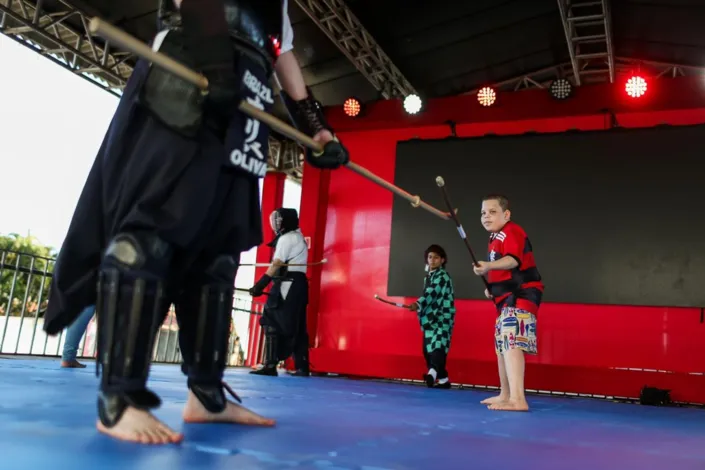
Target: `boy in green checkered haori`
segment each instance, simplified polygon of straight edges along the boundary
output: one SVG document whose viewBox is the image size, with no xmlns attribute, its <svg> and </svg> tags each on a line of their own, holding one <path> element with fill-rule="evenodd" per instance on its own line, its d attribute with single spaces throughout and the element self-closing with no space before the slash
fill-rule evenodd
<svg viewBox="0 0 705 470">
<path fill-rule="evenodd" d="M 431 388 L 442 388 L 446 389 L 451 387 L 446 368 L 446 359 L 450 346 L 455 316 L 454 292 L 452 280 L 445 268 L 447 258 L 444 249 L 438 245 L 432 245 L 424 252 L 428 271 L 424 284 L 424 293 L 416 302 L 410 305 L 410 309 L 417 312 L 423 336 L 423 351 L 428 370 L 424 377 L 427 386 Z"/>
</svg>

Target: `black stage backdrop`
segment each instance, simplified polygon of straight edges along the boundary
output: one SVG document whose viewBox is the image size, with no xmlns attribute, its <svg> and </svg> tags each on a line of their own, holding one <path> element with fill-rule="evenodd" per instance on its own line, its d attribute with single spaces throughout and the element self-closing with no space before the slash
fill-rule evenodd
<svg viewBox="0 0 705 470">
<path fill-rule="evenodd" d="M 705 307 L 705 151 L 705 126 L 670 127 L 661 125 L 657 128 L 511 136 L 494 136 L 465 139 L 413 140 L 398 143 L 395 183 L 441 210 L 446 210 L 435 177 L 441 175 L 477 258 L 486 260 L 488 235 L 480 223 L 481 198 L 488 193 L 505 193 L 511 201 L 512 219 L 528 232 L 546 288 L 543 301 L 592 304 Z M 453 278 L 457 299 L 483 299 L 484 286 L 471 270 L 471 258 L 453 225 L 395 196 L 393 208 L 388 295 L 417 297 L 422 292 L 424 272 L 423 252 L 432 242 L 442 245 L 448 253 L 448 268 Z"/>
</svg>

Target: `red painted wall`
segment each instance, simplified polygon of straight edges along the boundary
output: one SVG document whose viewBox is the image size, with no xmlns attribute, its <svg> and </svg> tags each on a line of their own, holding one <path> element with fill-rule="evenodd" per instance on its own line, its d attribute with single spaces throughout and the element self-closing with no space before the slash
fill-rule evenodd
<svg viewBox="0 0 705 470">
<path fill-rule="evenodd" d="M 328 258 L 329 263 L 312 271 L 309 325 L 312 341 L 311 362 L 314 371 L 371 377 L 420 379 L 425 369 L 421 353 L 421 335 L 415 313 L 387 306 L 373 299 L 375 293 L 386 295 L 393 195 L 349 170 L 322 172 L 306 166 L 302 192 L 301 223 L 304 233 L 312 236 L 312 259 Z M 624 307 L 544 303 L 539 314 L 539 357 L 528 359 L 526 385 L 528 389 L 636 397 L 644 384 L 672 390 L 672 399 L 705 404 L 705 378 L 701 375 L 705 370 L 705 356 L 700 338 L 705 335 L 705 324 L 700 321 L 700 309 Z M 700 79 L 678 78 L 649 83 L 648 95 L 640 100 L 627 99 L 622 84 L 581 87 L 574 98 L 561 102 L 551 99 L 547 91 L 535 90 L 500 94 L 496 107 L 483 109 L 473 96 L 434 100 L 420 116 L 407 117 L 399 101 L 376 102 L 362 119 L 347 119 L 338 108 L 328 110 L 329 120 L 349 150 L 354 161 L 391 182 L 394 178 L 396 142 L 414 137 L 433 138 L 449 136 L 448 119 L 456 120 L 458 137 L 469 137 L 487 133 L 514 134 L 530 131 L 558 132 L 573 128 L 586 130 L 607 128 L 611 120 L 603 110 L 609 108 L 624 127 L 645 127 L 666 123 L 679 125 L 705 122 L 705 85 Z M 499 386 L 493 342 L 494 309 L 490 302 L 457 300 L 456 324 L 449 359 L 450 380 L 456 383 Z M 474 221 L 464 220 L 466 230 L 472 230 Z M 413 194 L 415 188 L 404 188 Z"/>
</svg>

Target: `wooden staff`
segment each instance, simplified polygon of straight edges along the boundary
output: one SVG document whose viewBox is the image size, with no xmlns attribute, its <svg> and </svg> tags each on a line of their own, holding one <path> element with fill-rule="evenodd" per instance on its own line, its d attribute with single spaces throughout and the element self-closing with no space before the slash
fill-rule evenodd
<svg viewBox="0 0 705 470">
<path fill-rule="evenodd" d="M 318 153 L 323 152 L 323 146 L 310 137 L 270 114 L 253 106 L 245 101 L 241 101 L 239 108 L 241 111 L 253 118 L 265 123 L 280 133 L 292 139 L 297 141 Z M 345 166 L 365 178 L 409 201 L 414 208 L 420 207 L 445 220 L 450 220 L 449 214 L 441 211 L 421 200 L 418 195 L 412 195 L 401 188 L 387 181 L 352 161 L 349 161 Z"/>
<path fill-rule="evenodd" d="M 452 205 L 446 188 L 444 179 L 440 176 L 436 176 L 436 183 L 441 190 L 445 204 L 449 208 L 451 216 L 456 225 L 458 232 L 471 256 L 475 266 L 479 266 L 478 261 L 467 239 L 466 234 L 458 217 L 457 212 L 452 209 Z M 485 276 L 480 276 L 488 292 L 490 291 L 490 286 Z"/>
<path fill-rule="evenodd" d="M 301 264 L 282 264 L 278 266 L 291 267 L 297 266 L 300 267 L 304 267 L 315 266 L 325 264 L 328 262 L 327 258 L 323 258 L 322 260 L 316 262 Z M 271 263 L 251 263 L 249 264 L 241 264 L 238 266 L 263 267 L 267 267 L 271 266 Z"/>
<path fill-rule="evenodd" d="M 232 310 L 235 311 L 252 314 L 262 316 L 262 312 L 258 312 L 253 310 L 249 310 L 236 307 L 233 307 Z"/>
<path fill-rule="evenodd" d="M 118 28 L 104 21 L 97 17 L 94 17 L 90 20 L 88 29 L 94 35 L 98 35 L 111 42 L 116 44 L 142 58 L 189 82 L 198 87 L 206 94 L 208 91 L 209 84 L 207 78 L 178 62 L 163 54 L 153 50 L 151 47 Z"/>
<path fill-rule="evenodd" d="M 200 88 L 205 95 L 208 91 L 208 82 L 207 78 L 169 57 L 152 49 L 142 42 L 123 31 L 94 16 L 90 21 L 88 29 L 91 33 L 102 37 L 141 57 Z M 272 115 L 257 108 L 242 100 L 238 108 L 250 117 L 266 124 L 271 128 L 320 154 L 323 150 L 323 146 L 305 134 Z M 450 215 L 435 208 L 426 203 L 417 195 L 412 195 L 401 188 L 387 181 L 350 160 L 345 166 L 360 175 L 409 201 L 414 208 L 420 207 L 445 220 L 450 220 Z"/>
</svg>

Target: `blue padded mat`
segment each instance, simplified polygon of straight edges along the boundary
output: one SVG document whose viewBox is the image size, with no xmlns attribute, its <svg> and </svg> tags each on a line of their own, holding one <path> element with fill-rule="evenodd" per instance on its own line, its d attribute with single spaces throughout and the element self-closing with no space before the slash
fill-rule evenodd
<svg viewBox="0 0 705 470">
<path fill-rule="evenodd" d="M 697 409 L 649 407 L 596 400 L 549 397 L 528 397 L 533 410 L 528 413 L 492 412 L 478 402 L 492 393 L 466 390 L 434 390 L 412 385 L 329 378 L 263 377 L 249 375 L 245 369 L 229 369 L 225 378 L 249 408 L 279 421 L 274 429 L 224 425 L 183 425 L 180 413 L 186 397 L 185 379 L 176 365 L 155 365 L 149 384 L 165 401 L 156 414 L 169 425 L 185 433 L 182 445 L 146 446 L 115 441 L 95 431 L 97 380 L 93 363 L 85 369 L 60 369 L 58 359 L 2 358 L 0 364 L 2 401 L 0 407 L 0 470 L 91 469 L 151 470 L 208 469 L 314 469 L 337 470 L 458 469 L 475 470 L 513 468 L 526 470 L 705 469 L 705 411 Z"/>
</svg>

